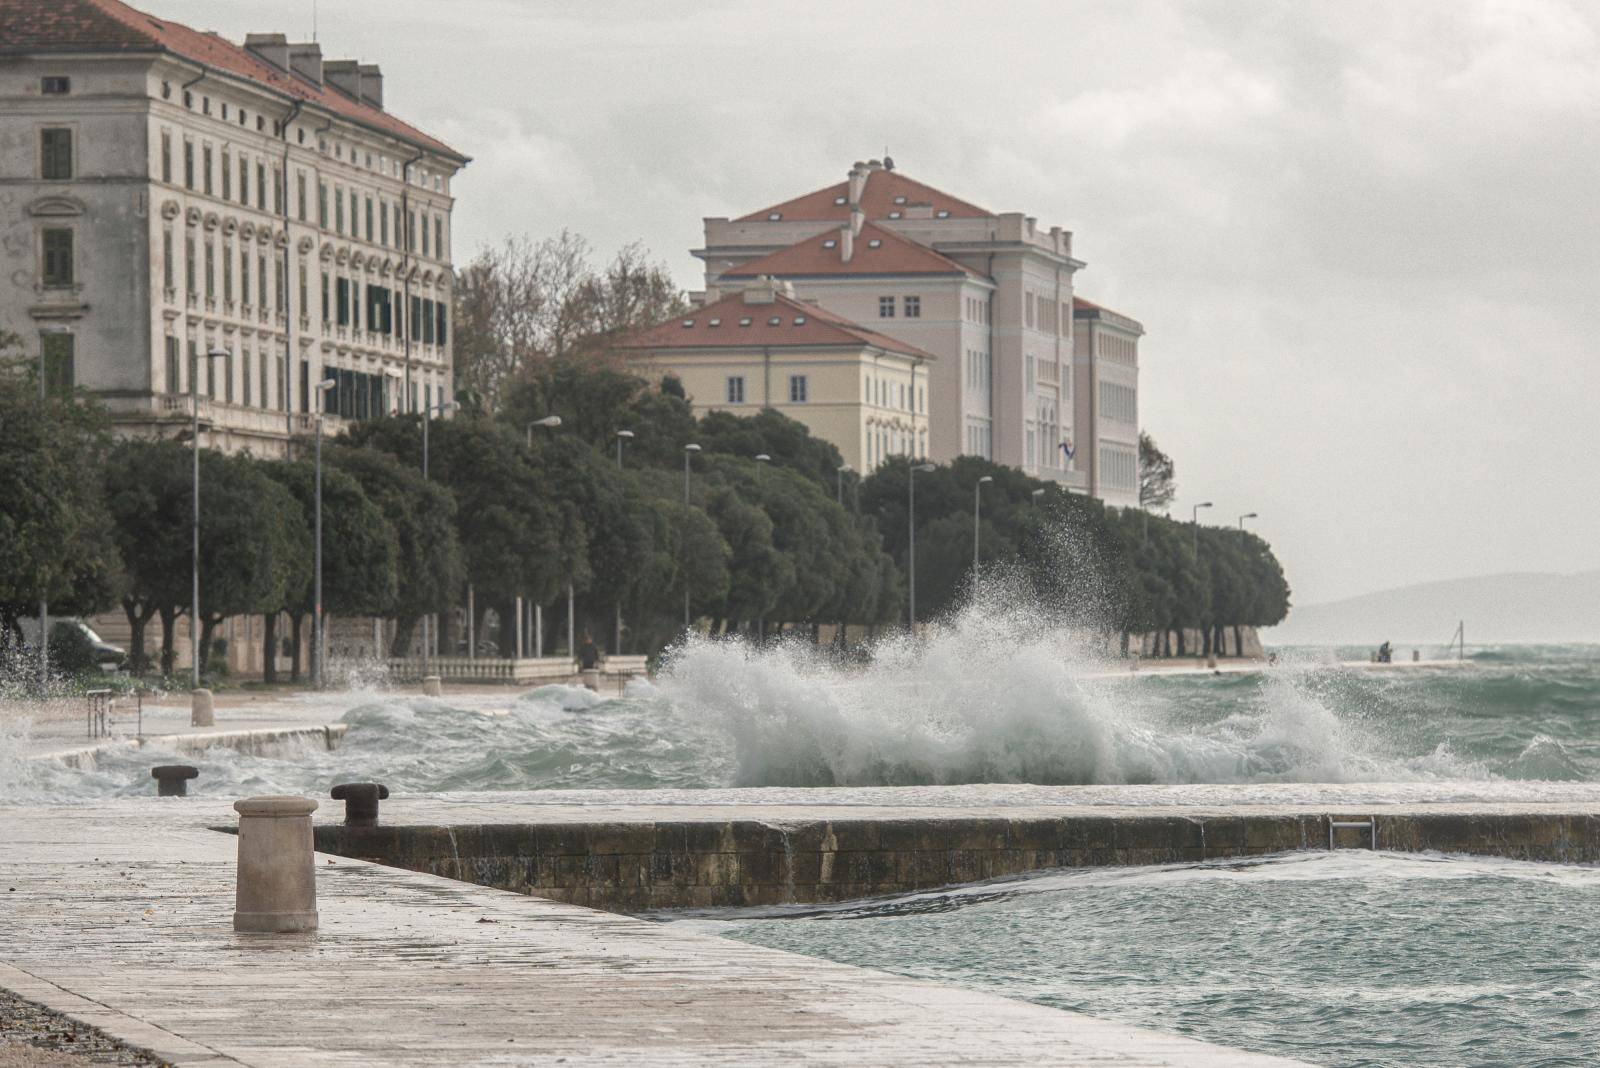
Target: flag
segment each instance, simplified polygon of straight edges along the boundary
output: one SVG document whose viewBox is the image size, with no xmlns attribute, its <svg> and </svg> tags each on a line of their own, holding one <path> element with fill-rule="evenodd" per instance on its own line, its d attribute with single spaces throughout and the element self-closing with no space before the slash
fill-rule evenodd
<svg viewBox="0 0 1600 1068">
<path fill-rule="evenodd" d="M 1074 450 L 1069 440 L 1063 440 L 1059 446 L 1066 460 L 1069 461 L 1074 457 Z"/>
</svg>

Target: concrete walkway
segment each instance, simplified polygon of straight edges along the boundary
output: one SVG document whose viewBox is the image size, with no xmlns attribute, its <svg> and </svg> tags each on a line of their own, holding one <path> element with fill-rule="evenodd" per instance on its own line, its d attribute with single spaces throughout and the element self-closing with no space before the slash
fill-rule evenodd
<svg viewBox="0 0 1600 1068">
<path fill-rule="evenodd" d="M 619 916 L 341 858 L 317 857 L 321 931 L 305 936 L 245 936 L 231 931 L 235 839 L 207 828 L 235 823 L 226 799 L 137 800 L 55 808 L 0 806 L 0 985 L 182 1065 L 745 1064 L 790 1061 L 838 1065 L 1019 1064 L 1249 1068 L 1293 1064 L 993 996 L 894 977 Z"/>
</svg>

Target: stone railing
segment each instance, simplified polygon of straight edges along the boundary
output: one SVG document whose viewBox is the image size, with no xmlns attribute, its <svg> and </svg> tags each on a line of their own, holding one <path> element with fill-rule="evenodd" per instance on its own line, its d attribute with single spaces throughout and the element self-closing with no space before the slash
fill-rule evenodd
<svg viewBox="0 0 1600 1068">
<path fill-rule="evenodd" d="M 568 680 L 575 681 L 582 675 L 577 661 L 561 657 L 506 659 L 481 657 L 390 658 L 388 666 L 391 677 L 397 681 L 410 682 L 417 681 L 428 675 L 436 675 L 445 681 L 488 683 L 525 684 Z M 647 658 L 643 656 L 612 656 L 601 659 L 601 674 L 609 678 L 624 679 L 647 674 Z"/>
</svg>

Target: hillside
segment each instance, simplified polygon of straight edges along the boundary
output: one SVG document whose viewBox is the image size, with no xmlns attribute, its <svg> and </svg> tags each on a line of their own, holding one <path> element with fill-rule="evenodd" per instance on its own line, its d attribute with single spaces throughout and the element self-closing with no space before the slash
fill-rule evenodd
<svg viewBox="0 0 1600 1068">
<path fill-rule="evenodd" d="M 1424 583 L 1293 609 L 1285 623 L 1262 634 L 1268 644 L 1377 644 L 1386 638 L 1400 644 L 1445 644 L 1459 620 L 1465 620 L 1468 644 L 1500 642 L 1567 642 L 1600 641 L 1600 570 L 1573 574 L 1513 573 Z"/>
</svg>

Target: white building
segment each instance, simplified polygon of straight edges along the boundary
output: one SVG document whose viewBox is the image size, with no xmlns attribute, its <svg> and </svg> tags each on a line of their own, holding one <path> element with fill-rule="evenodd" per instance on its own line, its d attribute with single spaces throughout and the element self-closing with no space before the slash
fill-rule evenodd
<svg viewBox="0 0 1600 1068">
<path fill-rule="evenodd" d="M 468 158 L 385 111 L 380 68 L 352 61 L 325 61 L 317 44 L 289 44 L 282 34 L 251 34 L 243 46 L 146 14 L 113 0 L 8 0 L 0 6 L 0 187 L 10 206 L 0 218 L 0 251 L 10 284 L 0 289 L 0 327 L 43 349 L 51 382 L 89 387 L 111 408 L 119 432 L 162 433 L 167 424 L 188 422 L 191 385 L 197 389 L 211 445 L 281 455 L 287 439 L 309 428 L 315 383 L 331 377 L 339 383 L 326 402 L 334 423 L 433 402 L 449 394 L 451 375 L 451 179 Z"/>
<path fill-rule="evenodd" d="M 1071 233 L 1020 213 L 994 213 L 907 177 L 888 160 L 856 163 L 844 181 L 734 219 L 706 218 L 704 247 L 693 252 L 704 262 L 708 301 L 764 275 L 792 283 L 797 294 L 836 314 L 932 353 L 928 398 L 929 455 L 942 463 L 962 454 L 983 456 L 1120 504 L 1133 502 L 1090 469 L 1102 432 L 1096 421 L 1103 409 L 1077 395 L 1074 348 L 1074 279 L 1084 264 L 1073 256 Z M 1124 383 L 1137 389 L 1136 373 Z"/>
</svg>

